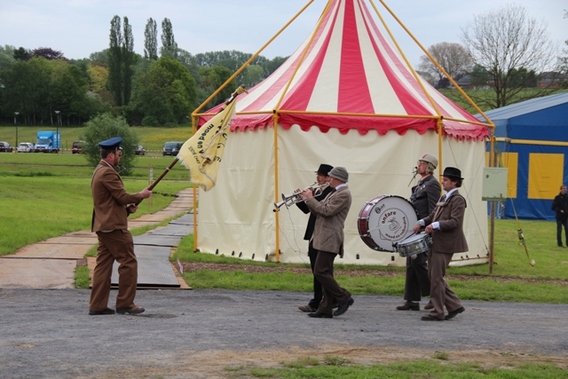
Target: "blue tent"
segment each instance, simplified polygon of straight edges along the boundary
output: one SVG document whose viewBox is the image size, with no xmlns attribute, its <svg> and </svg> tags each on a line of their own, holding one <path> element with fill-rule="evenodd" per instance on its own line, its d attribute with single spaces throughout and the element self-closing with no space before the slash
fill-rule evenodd
<svg viewBox="0 0 568 379">
<path fill-rule="evenodd" d="M 508 186 L 507 201 L 501 206 L 500 215 L 505 218 L 514 218 L 516 213 L 520 219 L 540 219 L 553 220 L 555 215 L 551 208 L 553 198 L 558 194 L 561 185 L 568 182 L 567 162 L 565 158 L 568 151 L 568 92 L 554 95 L 533 99 L 485 112 L 495 125 L 497 164 L 508 168 Z M 477 118 L 485 121 L 478 113 Z"/>
</svg>

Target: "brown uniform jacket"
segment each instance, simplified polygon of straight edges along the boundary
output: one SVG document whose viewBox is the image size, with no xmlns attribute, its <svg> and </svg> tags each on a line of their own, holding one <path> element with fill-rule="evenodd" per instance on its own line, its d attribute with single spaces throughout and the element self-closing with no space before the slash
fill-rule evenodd
<svg viewBox="0 0 568 379">
<path fill-rule="evenodd" d="M 126 207 L 127 205 L 140 202 L 144 199 L 138 194 L 130 194 L 126 193 L 122 180 L 117 171 L 101 159 L 93 174 L 91 186 L 93 201 L 94 204 L 91 231 L 95 232 L 120 229 L 124 230 L 128 229 L 127 221 L 128 213 Z"/>
<path fill-rule="evenodd" d="M 433 222 L 438 221 L 441 228 L 432 230 L 432 249 L 434 252 L 447 253 L 456 253 L 468 251 L 468 245 L 463 230 L 463 223 L 466 205 L 465 199 L 460 195 L 458 191 L 454 191 L 448 201 L 444 202 L 438 203 L 432 213 L 423 220 L 426 226 Z"/>
<path fill-rule="evenodd" d="M 345 186 L 336 191 L 330 193 L 326 198 L 321 201 L 317 201 L 314 197 L 305 201 L 306 205 L 310 208 L 311 212 L 316 215 L 316 219 L 312 241 L 315 250 L 343 254 L 344 230 L 344 222 L 350 209 L 352 199 L 351 194 L 347 186 Z"/>
</svg>

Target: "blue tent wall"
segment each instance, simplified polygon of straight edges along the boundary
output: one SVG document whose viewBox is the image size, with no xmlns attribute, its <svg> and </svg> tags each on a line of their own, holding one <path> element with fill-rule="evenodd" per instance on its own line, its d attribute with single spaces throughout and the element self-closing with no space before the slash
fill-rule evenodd
<svg viewBox="0 0 568 379">
<path fill-rule="evenodd" d="M 562 183 L 568 183 L 568 92 L 534 99 L 489 111 L 485 113 L 495 124 L 495 135 L 501 141 L 496 144 L 496 153 L 518 153 L 517 192 L 516 198 L 508 199 L 504 204 L 504 209 L 502 214 L 503 218 L 515 218 L 515 212 L 520 219 L 536 219 L 553 220 L 555 215 L 551 209 L 552 199 L 528 199 L 529 169 L 529 158 L 531 153 L 554 154 L 564 154 L 564 162 Z M 481 116 L 477 115 L 480 120 L 484 120 Z"/>
</svg>

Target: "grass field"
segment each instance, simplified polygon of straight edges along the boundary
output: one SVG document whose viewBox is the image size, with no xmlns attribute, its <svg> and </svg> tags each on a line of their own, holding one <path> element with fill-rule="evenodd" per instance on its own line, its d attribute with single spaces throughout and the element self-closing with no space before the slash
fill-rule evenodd
<svg viewBox="0 0 568 379">
<path fill-rule="evenodd" d="M 170 141 L 185 141 L 192 135 L 191 126 L 187 125 L 174 128 L 136 127 L 131 127 L 131 130 L 135 132 L 138 137 L 140 142 L 146 149 L 148 155 L 161 155 L 161 150 L 165 142 Z M 85 127 L 60 127 L 59 130 L 61 134 L 62 148 L 64 154 L 71 152 L 71 148 L 73 141 L 80 140 L 86 129 Z M 18 135 L 18 142 L 28 142 L 35 143 L 36 139 L 37 131 L 46 130 L 55 130 L 55 127 L 45 126 L 23 126 L 19 125 L 17 129 Z M 16 127 L 13 125 L 0 125 L 0 141 L 5 141 L 14 146 L 16 145 Z"/>
</svg>

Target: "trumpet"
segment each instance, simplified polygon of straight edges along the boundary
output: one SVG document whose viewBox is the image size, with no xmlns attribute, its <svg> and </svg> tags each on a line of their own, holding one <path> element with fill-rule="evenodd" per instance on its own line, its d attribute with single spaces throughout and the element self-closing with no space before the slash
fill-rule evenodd
<svg viewBox="0 0 568 379">
<path fill-rule="evenodd" d="M 302 191 L 297 191 L 289 195 L 281 194 L 282 201 L 274 203 L 274 212 L 279 211 L 282 206 L 286 206 L 288 208 L 293 205 L 304 201 L 300 195 L 304 191 L 310 189 L 315 197 L 319 195 L 329 186 L 329 183 L 325 183 L 320 185 L 315 181 L 313 184 L 307 187 Z"/>
</svg>

